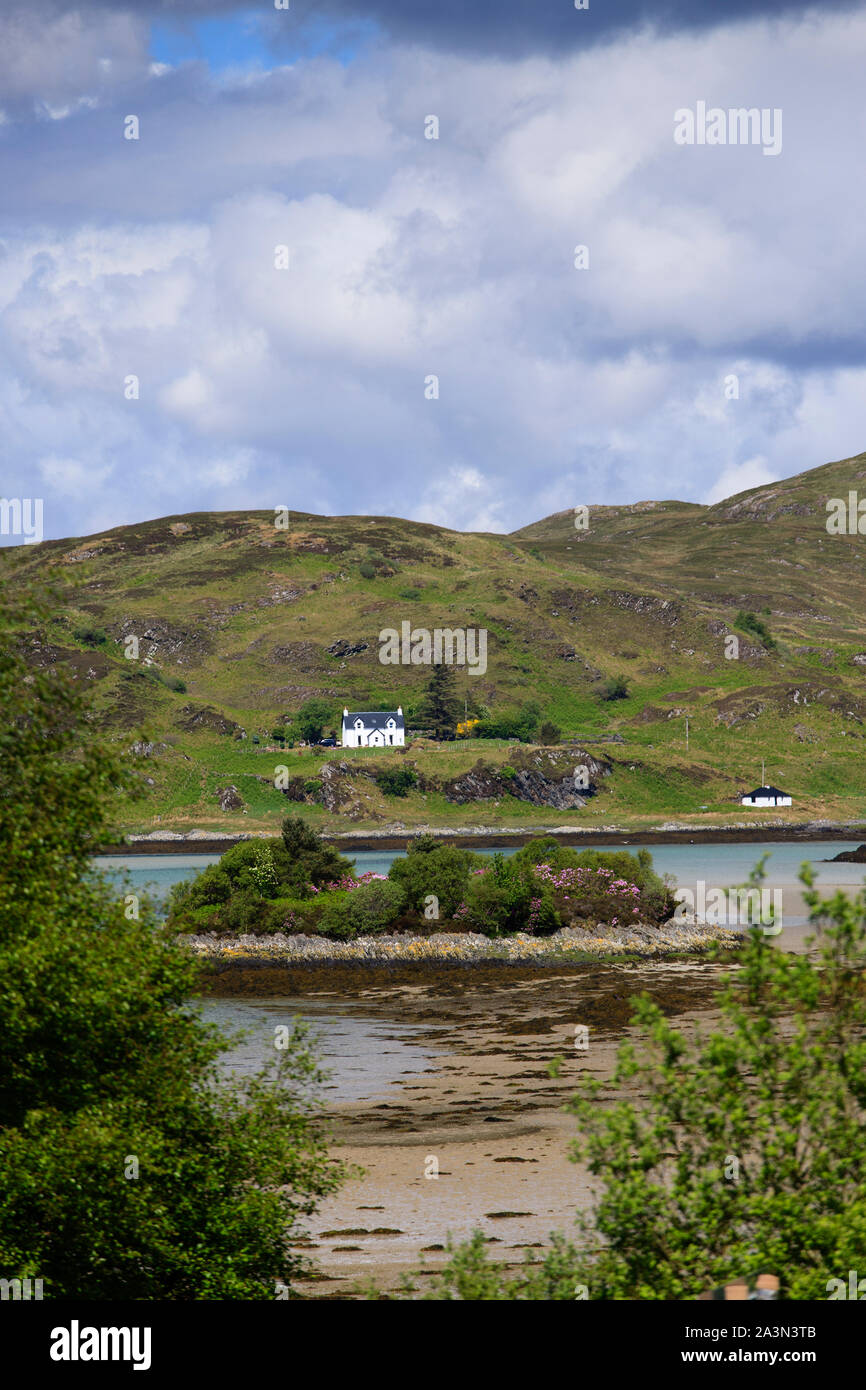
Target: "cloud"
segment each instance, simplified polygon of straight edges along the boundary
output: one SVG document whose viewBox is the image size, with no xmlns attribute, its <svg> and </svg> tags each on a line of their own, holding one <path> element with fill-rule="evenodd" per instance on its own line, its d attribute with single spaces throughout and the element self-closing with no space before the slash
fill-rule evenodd
<svg viewBox="0 0 866 1390">
<path fill-rule="evenodd" d="M 434 5 L 408 4 L 401 0 L 341 0 L 324 0 L 317 12 L 335 16 L 356 17 L 360 14 L 377 22 L 394 38 L 436 48 L 480 54 L 500 53 L 512 58 L 531 52 L 559 53 L 605 42 L 627 31 L 651 25 L 661 35 L 711 29 L 741 20 L 795 16 L 814 8 L 814 0 L 669 0 L 662 6 L 647 0 L 591 0 L 582 8 L 564 0 L 474 0 L 470 6 L 463 0 L 437 0 Z M 857 0 L 822 0 L 821 11 L 852 9 Z"/>
<path fill-rule="evenodd" d="M 2 495 L 32 496 L 34 480 L 51 488 L 45 534 L 84 533 L 107 519 L 234 507 L 401 514 L 460 528 L 509 529 L 571 505 L 679 496 L 693 501 L 789 474 L 862 449 L 866 422 L 866 289 L 860 271 L 866 188 L 854 178 L 866 130 L 853 101 L 866 55 L 866 17 L 823 12 L 806 20 L 628 34 L 596 50 L 498 59 L 376 44 L 348 65 L 324 56 L 217 82 L 199 62 L 155 76 L 133 43 L 129 82 L 94 88 L 96 105 L 76 105 L 75 84 L 50 99 L 69 103 L 69 116 L 53 121 L 22 105 L 0 132 L 0 180 L 16 192 L 14 213 L 0 214 L 0 429 L 5 442 Z M 775 160 L 752 148 L 681 148 L 672 141 L 673 111 L 698 99 L 784 108 L 784 150 Z M 116 15 L 86 10 L 70 69 L 89 82 L 90 25 Z M 123 140 L 123 116 L 140 115 L 140 141 Z M 425 117 L 439 114 L 439 140 L 424 139 Z M 589 269 L 574 269 L 575 245 L 589 246 Z M 140 379 L 137 399 L 123 393 L 131 373 Z M 438 399 L 424 394 L 429 376 L 439 377 Z M 729 375 L 739 378 L 736 400 L 725 394 Z M 285 271 L 274 260 L 279 246 L 290 251 Z"/>
<path fill-rule="evenodd" d="M 713 485 L 703 500 L 709 505 L 725 500 L 735 495 L 766 484 L 778 481 L 779 476 L 767 466 L 767 460 L 759 455 L 740 464 L 727 467 Z"/>
</svg>

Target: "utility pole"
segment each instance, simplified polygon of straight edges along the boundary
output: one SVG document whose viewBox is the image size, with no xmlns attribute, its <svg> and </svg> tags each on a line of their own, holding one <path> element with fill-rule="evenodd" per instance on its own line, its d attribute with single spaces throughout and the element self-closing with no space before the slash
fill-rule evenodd
<svg viewBox="0 0 866 1390">
<path fill-rule="evenodd" d="M 765 778 L 765 762 L 762 758 L 762 766 L 761 785 L 762 787 L 766 785 Z"/>
<path fill-rule="evenodd" d="M 687 716 L 685 721 L 686 737 L 686 752 L 689 748 L 689 719 Z"/>
</svg>

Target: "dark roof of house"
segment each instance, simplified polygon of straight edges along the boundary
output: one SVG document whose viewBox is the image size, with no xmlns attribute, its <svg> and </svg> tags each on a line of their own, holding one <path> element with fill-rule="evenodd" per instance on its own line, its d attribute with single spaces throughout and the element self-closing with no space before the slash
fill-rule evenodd
<svg viewBox="0 0 866 1390">
<path fill-rule="evenodd" d="M 404 728 L 404 715 L 394 710 L 389 711 L 351 711 L 343 716 L 343 726 L 352 725 L 357 718 L 362 719 L 366 728 L 376 729 L 385 728 L 389 719 L 394 719 L 396 728 Z"/>
<path fill-rule="evenodd" d="M 790 794 L 772 786 L 763 786 L 757 788 L 751 792 L 743 794 L 750 798 L 761 797 L 788 797 Z"/>
</svg>

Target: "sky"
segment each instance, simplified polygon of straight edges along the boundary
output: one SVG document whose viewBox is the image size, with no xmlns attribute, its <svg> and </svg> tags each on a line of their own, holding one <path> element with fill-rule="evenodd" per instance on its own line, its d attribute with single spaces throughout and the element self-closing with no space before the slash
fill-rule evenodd
<svg viewBox="0 0 866 1390">
<path fill-rule="evenodd" d="M 223 0 L 0 0 L 0 499 L 43 499 L 44 537 L 86 536 L 116 525 L 193 511 L 284 508 L 330 514 L 397 515 L 459 529 L 506 531 L 575 506 L 673 498 L 706 503 L 866 449 L 866 276 L 863 272 L 866 4 L 612 0 L 436 0 L 289 0 L 288 8 Z M 735 107 L 765 113 L 753 144 L 736 140 Z"/>
</svg>

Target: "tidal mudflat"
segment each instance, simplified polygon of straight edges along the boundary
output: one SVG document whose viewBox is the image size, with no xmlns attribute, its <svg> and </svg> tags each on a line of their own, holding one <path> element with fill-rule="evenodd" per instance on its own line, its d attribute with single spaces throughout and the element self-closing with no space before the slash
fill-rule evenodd
<svg viewBox="0 0 866 1390">
<path fill-rule="evenodd" d="M 293 971 L 281 1004 L 321 1029 L 324 1019 L 353 1020 L 358 1038 L 378 1024 L 383 1047 L 396 1049 L 388 1069 L 372 1068 L 366 1093 L 348 1101 L 323 1093 L 334 1152 L 366 1171 L 325 1202 L 311 1221 L 305 1246 L 318 1271 L 303 1287 L 309 1295 L 327 1298 L 356 1297 L 359 1284 L 370 1280 L 383 1291 L 398 1288 L 403 1274 L 441 1265 L 448 1234 L 459 1240 L 480 1227 L 500 1259 L 520 1264 L 525 1249 L 543 1246 L 552 1230 L 571 1231 L 576 1211 L 591 1198 L 587 1173 L 566 1156 L 576 1122 L 562 1110 L 582 1073 L 602 1078 L 611 1073 L 617 1044 L 628 1031 L 632 996 L 645 991 L 686 1027 L 711 1017 L 722 965 L 704 960 L 592 963 L 559 970 L 489 963 L 448 970 L 419 962 L 398 977 L 348 963 L 325 970 Z M 242 1001 L 274 1004 L 276 971 L 259 969 L 215 976 L 208 1006 L 211 1016 L 238 1023 L 237 1007 Z M 552 1079 L 547 1066 L 554 1057 L 564 1058 L 559 1077 Z M 588 1029 L 586 1050 L 574 1047 L 579 1026 Z M 340 1040 L 328 1038 L 332 1059 Z"/>
</svg>

